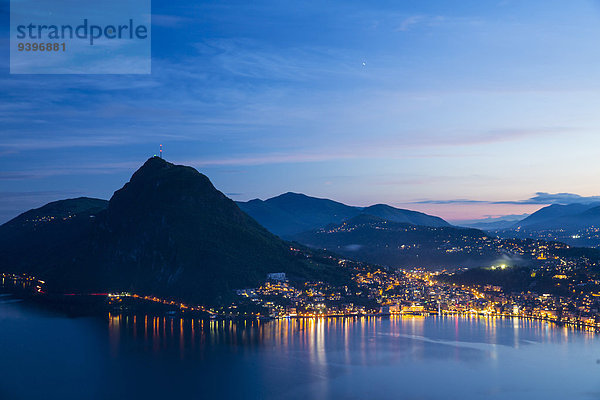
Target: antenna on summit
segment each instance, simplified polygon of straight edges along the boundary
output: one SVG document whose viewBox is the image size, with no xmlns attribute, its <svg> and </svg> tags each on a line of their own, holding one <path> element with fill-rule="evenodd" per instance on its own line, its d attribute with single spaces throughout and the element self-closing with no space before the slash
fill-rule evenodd
<svg viewBox="0 0 600 400">
<path fill-rule="evenodd" d="M 161 160 L 163 157 L 163 151 L 162 146 L 163 148 L 162 144 L 160 144 L 160 148 L 159 153 Z"/>
</svg>

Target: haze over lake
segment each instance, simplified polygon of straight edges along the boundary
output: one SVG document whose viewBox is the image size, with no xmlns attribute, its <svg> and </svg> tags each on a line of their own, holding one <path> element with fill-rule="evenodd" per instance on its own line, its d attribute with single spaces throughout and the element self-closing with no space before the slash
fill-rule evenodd
<svg viewBox="0 0 600 400">
<path fill-rule="evenodd" d="M 595 333 L 573 330 L 538 321 L 474 317 L 379 317 L 259 321 L 199 320 L 139 315 L 114 315 L 73 318 L 39 309 L 5 294 L 0 299 L 0 329 L 3 339 L 0 343 L 0 399 L 38 399 L 174 398 L 301 399 L 582 399 L 600 398 L 600 341 Z"/>
</svg>

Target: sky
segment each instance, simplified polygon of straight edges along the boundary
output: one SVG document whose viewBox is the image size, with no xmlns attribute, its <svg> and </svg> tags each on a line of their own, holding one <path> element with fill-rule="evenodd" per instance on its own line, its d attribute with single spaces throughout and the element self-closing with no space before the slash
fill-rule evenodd
<svg viewBox="0 0 600 400">
<path fill-rule="evenodd" d="M 427 212 L 452 220 L 529 213 L 547 204 L 594 200 L 600 193 L 597 182 L 600 171 L 600 1 L 568 1 L 418 1 L 204 1 L 152 1 L 152 74 L 144 75 L 9 75 L 9 2 L 2 0 L 0 7 L 0 224 L 28 209 L 58 199 L 82 196 L 109 198 L 162 143 L 167 161 L 190 165 L 207 175 L 217 188 L 235 200 L 265 199 L 291 190 L 359 206 L 380 203 Z"/>
</svg>

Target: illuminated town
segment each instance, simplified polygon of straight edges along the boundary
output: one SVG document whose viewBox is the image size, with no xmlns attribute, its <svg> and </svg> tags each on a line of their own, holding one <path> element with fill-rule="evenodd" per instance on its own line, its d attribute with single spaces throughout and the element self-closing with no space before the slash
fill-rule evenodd
<svg viewBox="0 0 600 400">
<path fill-rule="evenodd" d="M 285 318 L 375 316 L 398 315 L 438 315 L 459 314 L 530 318 L 595 330 L 600 328 L 600 282 L 593 272 L 599 261 L 589 258 L 586 253 L 559 257 L 562 251 L 568 250 L 569 246 L 559 243 L 519 239 L 503 240 L 486 238 L 491 244 L 515 254 L 532 257 L 537 261 L 537 266 L 525 270 L 531 282 L 529 290 L 514 290 L 509 287 L 487 282 L 461 282 L 471 269 L 428 271 L 423 268 L 414 268 L 409 270 L 378 267 L 328 254 L 318 255 L 291 247 L 292 251 L 304 257 L 312 257 L 336 264 L 350 273 L 350 281 L 338 286 L 319 281 L 309 282 L 295 282 L 282 273 L 275 272 L 267 275 L 264 283 L 260 287 L 237 289 L 229 306 L 213 307 L 185 304 L 173 299 L 164 299 L 153 296 L 134 293 L 94 293 L 85 295 L 103 298 L 112 312 L 135 312 L 140 304 L 154 304 L 162 306 L 157 312 L 173 315 L 215 318 L 258 318 L 262 319 Z M 34 277 L 3 273 L 2 284 L 34 289 L 35 294 L 43 296 L 45 282 Z M 512 273 L 520 267 L 502 264 L 479 269 L 491 275 Z M 63 294 L 64 298 L 79 294 Z M 477 247 L 482 249 L 485 244 L 477 243 Z"/>
</svg>

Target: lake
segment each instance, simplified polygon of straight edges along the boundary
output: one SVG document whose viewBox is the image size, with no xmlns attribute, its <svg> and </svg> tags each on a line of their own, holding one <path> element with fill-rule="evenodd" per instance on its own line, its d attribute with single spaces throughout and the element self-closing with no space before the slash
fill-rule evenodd
<svg viewBox="0 0 600 400">
<path fill-rule="evenodd" d="M 600 335 L 528 320 L 474 317 L 380 317 L 232 322 L 220 320 L 207 321 L 138 315 L 114 315 L 74 318 L 41 309 L 7 295 L 1 295 L 0 303 L 0 399 L 179 399 L 558 399 L 600 399 Z"/>
</svg>

